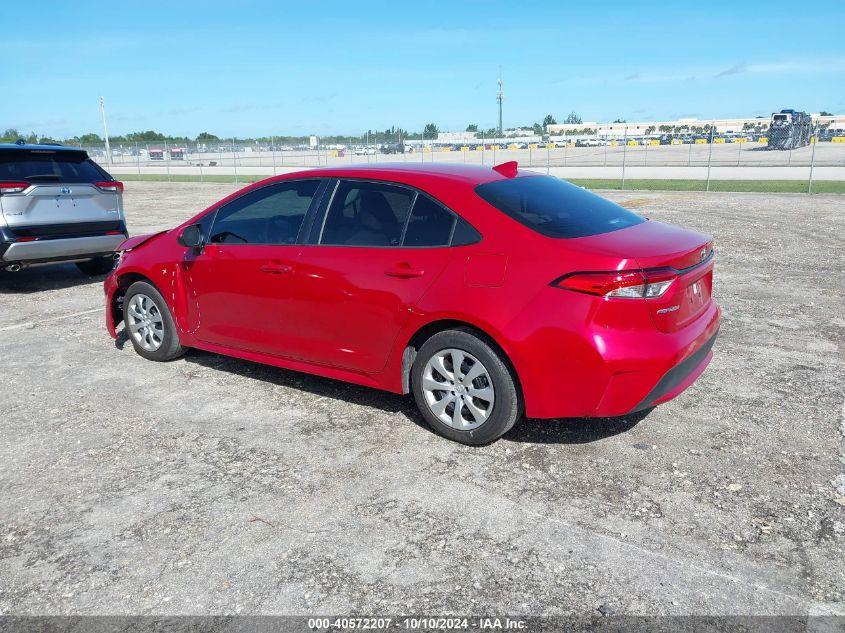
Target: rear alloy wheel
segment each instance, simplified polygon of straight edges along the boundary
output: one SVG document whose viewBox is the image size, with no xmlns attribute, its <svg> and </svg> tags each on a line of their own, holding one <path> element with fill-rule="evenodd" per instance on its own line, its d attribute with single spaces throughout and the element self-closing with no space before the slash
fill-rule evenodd
<svg viewBox="0 0 845 633">
<path fill-rule="evenodd" d="M 412 390 L 420 411 L 435 431 L 448 438 L 468 445 L 482 445 L 494 441 L 509 430 L 521 415 L 521 402 L 517 386 L 511 371 L 494 348 L 469 330 L 448 330 L 435 335 L 422 345 L 416 357 L 412 371 Z"/>
<path fill-rule="evenodd" d="M 76 263 L 79 270 L 84 274 L 90 276 L 96 276 L 103 275 L 109 272 L 113 269 L 115 261 L 113 256 L 108 256 L 104 257 L 100 257 L 90 260 Z"/>
<path fill-rule="evenodd" d="M 183 354 L 185 350 L 180 344 L 173 320 L 165 301 L 156 288 L 147 282 L 139 281 L 131 284 L 124 297 L 124 321 L 128 336 L 138 354 L 150 360 L 161 361 L 171 360 Z"/>
</svg>

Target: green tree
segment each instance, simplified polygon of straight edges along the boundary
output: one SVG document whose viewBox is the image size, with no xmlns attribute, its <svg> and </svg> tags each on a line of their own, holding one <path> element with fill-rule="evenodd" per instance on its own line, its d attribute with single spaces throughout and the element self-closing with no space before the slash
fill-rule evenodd
<svg viewBox="0 0 845 633">
<path fill-rule="evenodd" d="M 653 125 L 651 125 L 646 128 L 645 133 L 647 135 L 649 135 L 655 132 L 656 131 L 656 127 Z"/>
<path fill-rule="evenodd" d="M 434 123 L 429 123 L 425 125 L 424 134 L 427 139 L 433 139 L 437 137 L 439 130 L 438 126 Z"/>
<path fill-rule="evenodd" d="M 535 122 L 533 125 L 533 131 L 535 135 L 543 135 L 545 131 L 544 126 L 540 124 Z"/>
<path fill-rule="evenodd" d="M 218 136 L 212 134 L 207 132 L 201 132 L 196 138 L 196 142 L 216 142 L 220 140 Z"/>
<path fill-rule="evenodd" d="M 820 116 L 833 116 L 833 114 L 831 112 L 825 111 L 824 110 L 820 112 Z"/>
<path fill-rule="evenodd" d="M 477 133 L 478 131 L 478 125 L 474 123 L 467 125 L 465 132 L 470 132 Z"/>
<path fill-rule="evenodd" d="M 5 130 L 0 138 L 4 142 L 14 142 L 18 140 L 22 136 L 18 129 L 10 128 Z"/>
<path fill-rule="evenodd" d="M 77 141 L 81 144 L 101 144 L 105 141 L 98 135 L 94 133 L 87 133 L 82 135 L 75 139 Z"/>
<path fill-rule="evenodd" d="M 564 123 L 569 124 L 581 124 L 582 120 L 580 116 L 575 112 L 573 110 L 565 119 Z"/>
<path fill-rule="evenodd" d="M 550 114 L 547 114 L 543 120 L 543 126 L 545 127 L 549 125 L 553 125 L 557 123 L 557 122 L 554 117 Z M 576 122 L 581 123 L 580 119 Z"/>
</svg>

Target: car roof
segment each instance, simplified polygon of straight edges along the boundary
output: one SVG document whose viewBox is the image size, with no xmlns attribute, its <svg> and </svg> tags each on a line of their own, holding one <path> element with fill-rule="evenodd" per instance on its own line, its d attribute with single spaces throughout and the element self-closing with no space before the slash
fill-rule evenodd
<svg viewBox="0 0 845 633">
<path fill-rule="evenodd" d="M 0 151 L 7 150 L 30 150 L 53 151 L 85 152 L 82 148 L 70 146 L 66 146 L 55 144 L 34 144 L 0 143 Z"/>
<path fill-rule="evenodd" d="M 297 177 L 368 178 L 412 184 L 432 178 L 452 181 L 472 186 L 507 178 L 491 167 L 467 165 L 423 163 L 388 163 L 350 165 L 349 166 L 317 168 L 287 173 L 275 179 L 282 180 Z M 537 175 L 530 172 L 520 172 L 519 176 L 526 175 Z"/>
</svg>

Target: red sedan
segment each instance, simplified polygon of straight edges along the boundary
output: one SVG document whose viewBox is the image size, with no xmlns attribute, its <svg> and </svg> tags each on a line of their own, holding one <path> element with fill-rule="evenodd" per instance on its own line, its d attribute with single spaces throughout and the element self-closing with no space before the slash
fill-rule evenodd
<svg viewBox="0 0 845 633">
<path fill-rule="evenodd" d="M 693 383 L 709 363 L 721 313 L 712 298 L 713 244 L 710 236 L 640 217 L 616 204 L 559 179 L 519 170 L 514 162 L 492 168 L 436 165 L 383 165 L 309 170 L 266 179 L 237 191 L 173 230 L 130 238 L 119 247 L 120 261 L 105 283 L 108 329 L 113 337 L 121 320 L 136 351 L 149 360 L 168 361 L 191 347 L 413 396 L 426 420 L 441 435 L 474 446 L 497 440 L 524 414 L 533 418 L 617 416 L 647 409 L 675 397 Z"/>
</svg>

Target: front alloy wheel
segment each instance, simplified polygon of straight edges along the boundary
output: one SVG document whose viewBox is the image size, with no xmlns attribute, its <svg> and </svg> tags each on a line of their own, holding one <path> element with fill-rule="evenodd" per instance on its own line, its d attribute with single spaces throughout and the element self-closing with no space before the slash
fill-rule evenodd
<svg viewBox="0 0 845 633">
<path fill-rule="evenodd" d="M 157 289 L 148 281 L 137 281 L 130 285 L 124 296 L 123 309 L 127 335 L 137 353 L 148 360 L 161 361 L 172 360 L 185 352 L 180 343 L 178 333 L 166 302 Z"/>
<path fill-rule="evenodd" d="M 136 343 L 146 351 L 153 352 L 160 348 L 164 338 L 164 326 L 161 313 L 151 298 L 144 294 L 138 293 L 133 296 L 128 304 L 127 312 L 128 318 L 127 324 L 131 335 Z"/>
</svg>

